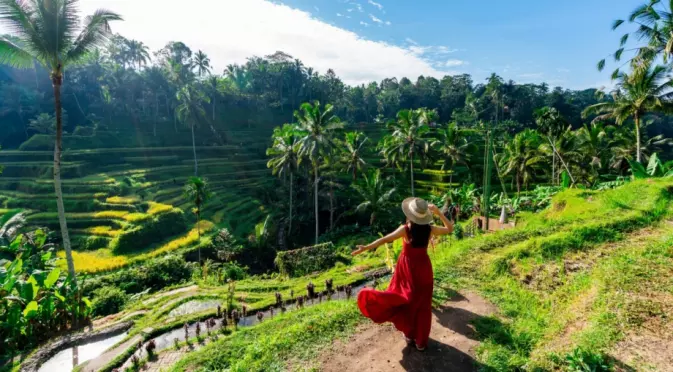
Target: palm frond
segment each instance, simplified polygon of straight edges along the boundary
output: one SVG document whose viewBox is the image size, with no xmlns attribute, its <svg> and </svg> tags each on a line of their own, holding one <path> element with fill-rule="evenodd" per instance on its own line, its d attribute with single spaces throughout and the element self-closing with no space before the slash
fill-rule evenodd
<svg viewBox="0 0 673 372">
<path fill-rule="evenodd" d="M 6 64 L 16 68 L 28 68 L 33 67 L 33 57 L 30 53 L 4 37 L 0 35 L 0 64 Z"/>
<path fill-rule="evenodd" d="M 67 53 L 66 62 L 76 62 L 89 52 L 102 47 L 108 42 L 111 34 L 110 23 L 112 21 L 122 20 L 122 17 L 116 13 L 103 9 L 99 9 L 92 15 L 85 18 L 84 23 L 84 27 L 77 39 L 73 43 L 73 47 Z"/>
</svg>

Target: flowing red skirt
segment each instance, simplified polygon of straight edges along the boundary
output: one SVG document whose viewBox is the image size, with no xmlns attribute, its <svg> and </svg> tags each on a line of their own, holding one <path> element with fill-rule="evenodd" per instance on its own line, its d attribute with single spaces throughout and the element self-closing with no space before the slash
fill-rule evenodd
<svg viewBox="0 0 673 372">
<path fill-rule="evenodd" d="M 387 291 L 379 291 L 367 288 L 362 290 L 358 296 L 358 305 L 362 314 L 376 323 L 390 322 L 409 339 L 414 340 L 417 346 L 422 348 L 427 346 L 430 332 L 432 317 L 431 308 L 433 288 L 433 275 L 432 266 L 427 253 L 427 248 L 412 248 L 405 242 L 403 250 L 398 260 L 394 274 Z"/>
</svg>

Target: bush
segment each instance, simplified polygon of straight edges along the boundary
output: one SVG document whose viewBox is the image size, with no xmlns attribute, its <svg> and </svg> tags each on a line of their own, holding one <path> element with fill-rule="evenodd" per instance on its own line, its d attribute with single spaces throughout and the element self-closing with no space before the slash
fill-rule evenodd
<svg viewBox="0 0 673 372">
<path fill-rule="evenodd" d="M 605 356 L 591 351 L 588 351 L 578 348 L 567 355 L 565 359 L 568 371 L 577 372 L 593 372 L 612 371 L 612 366 L 606 360 Z"/>
<path fill-rule="evenodd" d="M 105 286 L 95 291 L 93 296 L 92 309 L 93 315 L 98 316 L 103 316 L 120 312 L 123 308 L 129 298 L 126 293 L 118 288 L 110 286 Z"/>
<path fill-rule="evenodd" d="M 330 242 L 295 250 L 278 252 L 274 262 L 282 275 L 287 275 L 291 277 L 303 276 L 317 271 L 321 271 L 331 267 L 336 263 L 338 256 L 333 244 Z"/>
<path fill-rule="evenodd" d="M 110 286 L 116 287 L 129 294 L 139 293 L 147 289 L 158 290 L 168 286 L 178 284 L 191 279 L 193 267 L 180 256 L 170 255 L 145 262 L 143 265 L 121 270 L 111 274 L 98 276 L 93 279 L 85 281 L 83 288 L 83 292 L 87 294 L 95 293 L 99 289 L 103 287 Z"/>
<path fill-rule="evenodd" d="M 79 247 L 79 250 L 86 250 L 84 251 L 96 250 L 102 248 L 107 248 L 109 243 L 110 243 L 110 239 L 106 237 L 100 236 L 90 236 L 86 237 L 81 237 L 74 241 L 73 246 Z"/>
<path fill-rule="evenodd" d="M 181 233 L 185 231 L 187 227 L 187 223 L 183 212 L 176 208 L 170 211 L 160 214 L 144 223 L 140 226 L 124 232 L 113 240 L 110 247 L 115 254 L 123 254 L 135 251 L 148 246 L 155 242 Z"/>
<path fill-rule="evenodd" d="M 228 263 L 223 263 L 221 268 L 222 272 L 222 276 L 221 278 L 223 282 L 226 282 L 228 279 L 233 281 L 245 279 L 247 276 L 246 268 L 239 265 L 235 262 L 226 262 Z"/>
</svg>

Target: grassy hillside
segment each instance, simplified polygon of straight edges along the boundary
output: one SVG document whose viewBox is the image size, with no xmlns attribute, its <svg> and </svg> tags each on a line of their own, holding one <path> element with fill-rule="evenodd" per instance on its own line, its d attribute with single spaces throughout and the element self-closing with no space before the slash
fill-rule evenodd
<svg viewBox="0 0 673 372">
<path fill-rule="evenodd" d="M 77 271 L 93 273 L 112 270 L 152 257 L 200 244 L 191 203 L 183 197 L 183 188 L 186 181 L 194 173 L 192 147 L 110 148 L 71 150 L 64 151 L 62 168 L 64 200 L 73 247 Z M 225 226 L 240 237 L 246 236 L 265 215 L 265 209 L 255 196 L 255 189 L 273 181 L 263 158 L 243 145 L 228 145 L 215 147 L 197 147 L 200 176 L 208 180 L 214 195 L 203 211 L 201 232 L 206 233 Z M 24 213 L 28 226 L 45 226 L 55 231 L 59 230 L 52 180 L 52 153 L 48 151 L 0 151 L 0 162 L 5 168 L 0 178 L 0 207 L 3 215 L 11 216 L 18 211 Z"/>
<path fill-rule="evenodd" d="M 558 370 L 585 365 L 600 370 L 620 365 L 642 370 L 660 370 L 656 360 L 635 360 L 628 357 L 633 335 L 646 335 L 652 344 L 667 339 L 673 327 L 669 316 L 673 305 L 673 252 L 670 247 L 673 234 L 671 201 L 673 184 L 650 180 L 630 183 L 620 188 L 602 192 L 568 190 L 554 197 L 552 206 L 542 213 L 523 215 L 517 228 L 461 241 L 451 241 L 441 244 L 431 253 L 436 279 L 435 300 L 440 304 L 456 290 L 467 289 L 477 291 L 494 303 L 499 309 L 498 316 L 477 319 L 474 323 L 480 342 L 477 361 L 488 370 Z M 289 314 L 245 332 L 224 338 L 201 350 L 190 354 L 175 366 L 174 370 L 225 369 L 255 371 L 265 370 L 260 361 L 267 361 L 281 370 L 289 365 L 314 365 L 317 351 L 334 337 L 352 332 L 355 325 L 363 320 L 352 305 L 323 304 L 301 316 Z M 380 253 L 371 253 L 371 258 L 380 257 Z"/>
</svg>

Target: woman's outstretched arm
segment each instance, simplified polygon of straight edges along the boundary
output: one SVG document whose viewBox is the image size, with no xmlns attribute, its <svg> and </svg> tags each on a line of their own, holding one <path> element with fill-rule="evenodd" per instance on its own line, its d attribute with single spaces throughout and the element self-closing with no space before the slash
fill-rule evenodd
<svg viewBox="0 0 673 372">
<path fill-rule="evenodd" d="M 428 207 L 430 211 L 440 218 L 444 226 L 445 227 L 432 226 L 432 234 L 438 236 L 445 235 L 449 234 L 453 232 L 453 223 L 449 221 L 445 215 L 433 204 L 430 204 Z"/>
<path fill-rule="evenodd" d="M 404 236 L 405 233 L 404 224 L 397 229 L 393 232 L 388 235 L 381 238 L 367 245 L 358 245 L 356 250 L 352 252 L 353 256 L 363 253 L 372 249 L 376 249 L 383 244 L 392 242 Z"/>
</svg>

